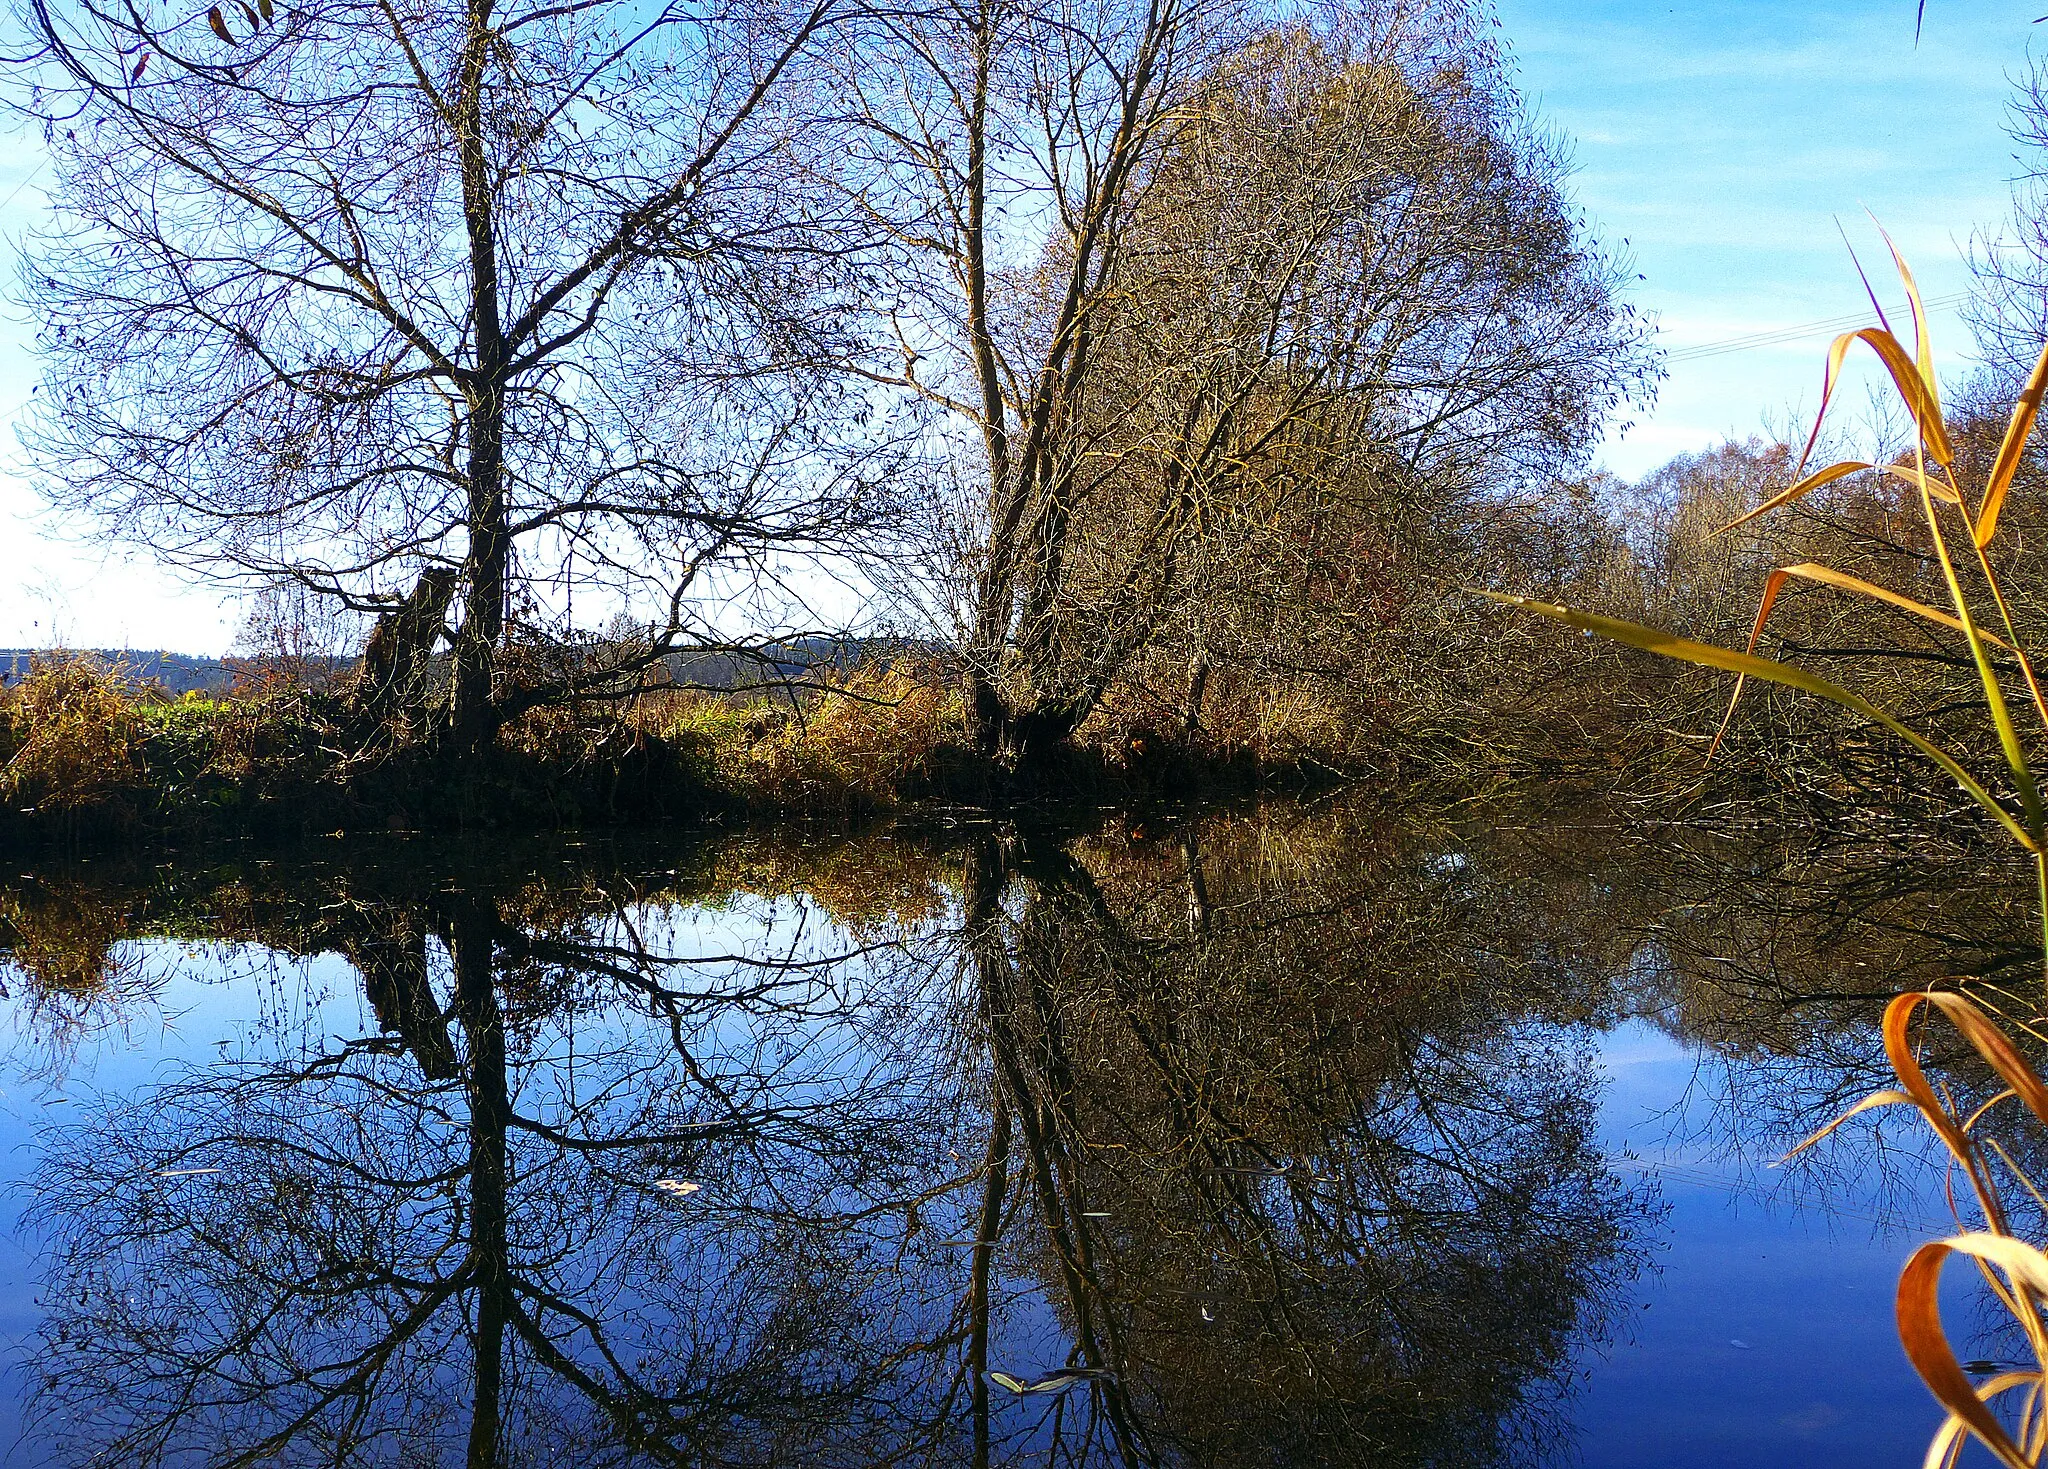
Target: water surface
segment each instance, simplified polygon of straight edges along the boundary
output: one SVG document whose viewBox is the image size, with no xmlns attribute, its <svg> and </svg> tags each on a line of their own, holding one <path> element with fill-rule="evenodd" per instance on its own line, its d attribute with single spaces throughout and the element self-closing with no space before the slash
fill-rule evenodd
<svg viewBox="0 0 2048 1469">
<path fill-rule="evenodd" d="M 10 1464 L 1914 1464 L 1938 1417 L 1894 1345 L 1890 1292 L 1906 1252 L 1948 1226 L 1938 1173 L 1911 1117 L 1849 1127 L 1794 1169 L 1771 1166 L 1789 1144 L 1886 1078 L 1874 1022 L 1887 994 L 1959 970 L 2014 984 L 2027 966 L 2025 896 L 1878 850 L 1809 851 L 1577 819 L 1471 821 L 1340 806 L 1041 831 L 974 822 L 844 840 L 362 841 L 197 862 L 53 862 L 0 880 L 7 1214 L 0 1278 Z M 1965 1347 L 1990 1360 L 2008 1347 L 1958 1299 Z"/>
</svg>

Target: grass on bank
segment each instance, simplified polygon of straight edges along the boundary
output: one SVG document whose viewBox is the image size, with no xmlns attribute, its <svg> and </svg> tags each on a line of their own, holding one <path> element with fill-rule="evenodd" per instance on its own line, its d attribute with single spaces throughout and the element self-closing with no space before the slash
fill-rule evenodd
<svg viewBox="0 0 2048 1469">
<path fill-rule="evenodd" d="M 830 692 L 777 699 L 658 689 L 627 703 L 539 709 L 511 723 L 485 755 L 452 762 L 424 748 L 368 755 L 349 749 L 347 692 L 272 684 L 229 696 L 171 695 L 128 679 L 125 669 L 93 656 L 57 654 L 38 659 L 25 680 L 0 694 L 0 809 L 106 829 L 261 825 L 264 808 L 305 810 L 323 824 L 464 824 L 465 811 L 447 809 L 463 786 L 464 804 L 499 799 L 496 824 L 556 825 L 679 815 L 729 805 L 852 811 L 915 797 L 938 778 L 957 749 L 957 708 L 931 683 L 903 670 L 859 669 L 832 677 Z"/>
<path fill-rule="evenodd" d="M 424 746 L 363 753 L 351 735 L 347 685 L 318 690 L 262 679 L 229 696 L 171 696 L 91 654 L 40 657 L 21 684 L 0 690 L 0 839 L 26 828 L 68 837 L 180 833 L 194 836 L 301 833 L 370 827 L 552 827 L 659 822 L 725 812 L 824 818 L 855 816 L 924 801 L 978 801 L 993 794 L 992 774 L 969 743 L 955 676 L 936 660 L 898 662 L 822 673 L 789 688 L 749 694 L 654 687 L 627 701 L 542 708 L 513 721 L 481 755 L 449 757 Z M 1244 717 L 1188 731 L 1150 720 L 1151 711 L 1110 703 L 1067 757 L 1037 777 L 1048 795 L 1074 797 L 1184 793 L 1260 781 L 1324 778 L 1354 753 L 1332 740 L 1347 727 L 1311 695 L 1295 691 L 1247 703 Z"/>
</svg>

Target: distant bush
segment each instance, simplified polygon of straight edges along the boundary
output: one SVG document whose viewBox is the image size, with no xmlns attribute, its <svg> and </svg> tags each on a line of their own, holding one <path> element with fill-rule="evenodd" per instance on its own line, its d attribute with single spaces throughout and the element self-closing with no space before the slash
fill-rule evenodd
<svg viewBox="0 0 2048 1469">
<path fill-rule="evenodd" d="M 751 776 L 757 785 L 803 800 L 829 799 L 881 805 L 930 787 L 942 751 L 964 746 L 965 729 L 957 690 L 931 676 L 929 669 L 860 668 L 827 680 L 829 689 L 788 714 L 750 749 Z"/>
</svg>

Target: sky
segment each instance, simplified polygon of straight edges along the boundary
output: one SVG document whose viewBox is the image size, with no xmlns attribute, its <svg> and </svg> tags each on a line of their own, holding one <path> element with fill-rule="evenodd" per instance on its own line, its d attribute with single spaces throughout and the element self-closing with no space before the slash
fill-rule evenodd
<svg viewBox="0 0 2048 1469">
<path fill-rule="evenodd" d="M 2027 69 L 2031 48 L 2048 58 L 2048 25 L 2035 26 L 2040 0 L 1929 0 L 1916 45 L 1914 0 L 1820 3 L 1804 0 L 1734 0 L 1676 5 L 1608 0 L 1503 0 L 1500 16 L 1526 98 L 1574 144 L 1576 195 L 1598 234 L 1634 256 L 1636 304 L 1657 323 L 1669 370 L 1653 409 L 1602 446 L 1606 467 L 1633 479 L 1675 455 L 1770 428 L 1805 427 L 1817 402 L 1830 327 L 1767 346 L 1690 356 L 1692 350 L 1870 311 L 1848 248 L 1853 245 L 1889 314 L 1903 301 L 1876 225 L 1895 239 L 1929 301 L 1951 299 L 1968 289 L 1971 239 L 1999 227 L 2019 163 L 2006 127 L 2013 80 Z M 1947 368 L 1965 368 L 1976 345 L 1950 305 L 1932 320 L 1936 354 Z"/>
<path fill-rule="evenodd" d="M 1838 320 L 1869 309 L 1838 225 L 1845 229 L 1890 310 L 1899 301 L 1871 215 L 1899 242 L 1929 300 L 1950 301 L 1968 288 L 1971 240 L 1999 226 L 2019 162 L 2005 129 L 2012 82 L 2035 51 L 2048 60 L 2048 25 L 2034 25 L 2043 0 L 1929 0 L 1917 45 L 1914 0 L 1737 0 L 1671 5 L 1628 0 L 1499 0 L 1499 17 L 1522 90 L 1542 119 L 1569 139 L 1577 168 L 1570 187 L 1596 234 L 1633 259 L 1633 302 L 1656 324 L 1670 367 L 1655 403 L 1601 444 L 1600 464 L 1633 479 L 1675 455 L 1757 433 L 1802 427 L 1817 401 L 1825 343 Z M 240 606 L 154 562 L 145 549 L 110 545 L 89 526 L 52 521 L 35 496 L 11 427 L 35 383 L 31 324 L 11 309 L 0 322 L 0 646 L 88 645 L 219 654 L 242 622 Z M 17 241 L 43 208 L 41 156 L 33 139 L 0 135 L 0 232 Z M 1945 368 L 1966 368 L 1974 345 L 1951 304 L 1936 313 L 1933 335 Z M 1738 338 L 1829 324 L 1765 346 L 1718 350 Z"/>
</svg>

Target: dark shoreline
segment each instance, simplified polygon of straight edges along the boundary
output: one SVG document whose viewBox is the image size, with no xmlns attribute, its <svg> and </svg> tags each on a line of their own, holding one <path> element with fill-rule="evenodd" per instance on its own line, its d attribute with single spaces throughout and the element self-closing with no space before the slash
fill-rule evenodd
<svg viewBox="0 0 2048 1469">
<path fill-rule="evenodd" d="M 502 745 L 471 756 L 407 749 L 376 759 L 259 762 L 237 779 L 212 774 L 187 782 L 144 767 L 142 780 L 111 786 L 89 798 L 0 807 L 0 852 L 26 854 L 155 846 L 188 850 L 220 845 L 287 845 L 327 836 L 676 832 L 767 828 L 846 832 L 885 822 L 1011 819 L 1064 826 L 1078 813 L 1108 810 L 1160 812 L 1309 796 L 1359 785 L 1393 791 L 1415 780 L 1366 771 L 1340 771 L 1307 762 L 1280 764 L 1179 748 L 1139 761 L 1084 747 L 1066 750 L 1031 771 L 1009 774 L 961 749 L 948 749 L 899 788 L 880 792 L 849 783 L 775 788 L 743 783 L 693 751 L 643 739 L 609 759 L 546 760 Z"/>
</svg>

